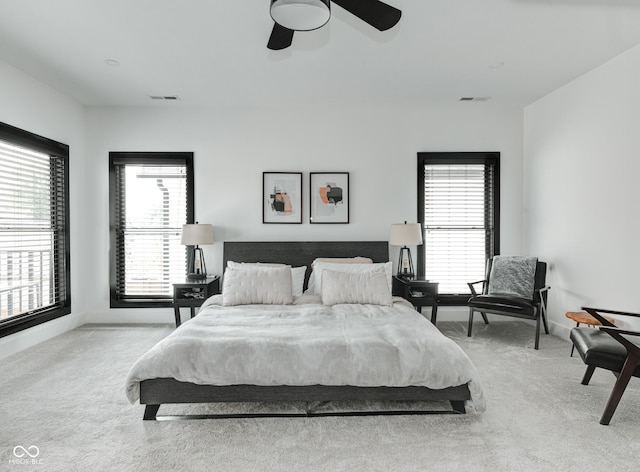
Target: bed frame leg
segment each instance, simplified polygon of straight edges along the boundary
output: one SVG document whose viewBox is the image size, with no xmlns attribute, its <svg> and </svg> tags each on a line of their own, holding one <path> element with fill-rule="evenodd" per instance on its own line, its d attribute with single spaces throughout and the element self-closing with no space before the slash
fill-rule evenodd
<svg viewBox="0 0 640 472">
<path fill-rule="evenodd" d="M 451 400 L 450 402 L 453 410 L 454 412 L 462 414 L 466 414 L 465 403 L 465 401 L 459 401 Z"/>
<path fill-rule="evenodd" d="M 161 405 L 157 404 L 149 404 L 147 405 L 146 405 L 143 417 L 143 420 L 156 420 L 156 415 Z"/>
</svg>

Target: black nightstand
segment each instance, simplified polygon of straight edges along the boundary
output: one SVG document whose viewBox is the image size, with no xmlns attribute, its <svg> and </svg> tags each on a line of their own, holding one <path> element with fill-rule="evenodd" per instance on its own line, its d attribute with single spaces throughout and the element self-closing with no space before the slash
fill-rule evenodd
<svg viewBox="0 0 640 472">
<path fill-rule="evenodd" d="M 420 312 L 422 312 L 422 306 L 431 306 L 431 322 L 435 325 L 437 320 L 438 298 L 438 283 L 422 279 L 406 279 L 396 276 L 393 277 L 392 291 L 393 295 L 402 297 L 408 301 Z"/>
<path fill-rule="evenodd" d="M 180 311 L 180 307 L 190 307 L 191 318 L 195 317 L 195 308 L 200 307 L 207 298 L 213 295 L 220 293 L 219 276 L 212 276 L 202 280 L 186 280 L 180 283 L 173 283 L 174 314 L 175 314 L 176 327 L 180 326 L 181 322 Z"/>
</svg>

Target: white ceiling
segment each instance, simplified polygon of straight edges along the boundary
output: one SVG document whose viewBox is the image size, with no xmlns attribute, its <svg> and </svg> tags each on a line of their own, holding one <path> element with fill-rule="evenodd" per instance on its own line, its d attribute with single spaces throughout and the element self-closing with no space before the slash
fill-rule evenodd
<svg viewBox="0 0 640 472">
<path fill-rule="evenodd" d="M 400 23 L 387 32 L 379 32 L 333 4 L 330 23 L 317 31 L 296 33 L 291 48 L 272 52 L 265 47 L 273 24 L 268 12 L 269 0 L 0 0 L 0 59 L 90 106 L 200 106 L 229 107 L 297 106 L 332 102 L 451 103 L 464 96 L 489 97 L 497 103 L 523 107 L 611 58 L 640 43 L 640 0 L 391 0 L 387 2 L 403 11 Z M 153 102 L 151 95 L 179 95 L 181 102 Z M 106 59 L 118 60 L 119 66 L 107 66 Z"/>
</svg>

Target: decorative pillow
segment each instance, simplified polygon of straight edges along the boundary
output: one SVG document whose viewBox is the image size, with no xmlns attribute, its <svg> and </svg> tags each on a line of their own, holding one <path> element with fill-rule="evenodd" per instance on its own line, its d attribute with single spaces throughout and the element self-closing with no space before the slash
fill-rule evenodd
<svg viewBox="0 0 640 472">
<path fill-rule="evenodd" d="M 324 305 L 347 304 L 369 304 L 389 306 L 393 304 L 390 290 L 388 286 L 386 274 L 383 267 L 377 267 L 376 270 L 363 273 L 349 273 L 326 270 L 322 271 L 322 302 Z"/>
<path fill-rule="evenodd" d="M 243 262 L 227 261 L 227 267 L 229 268 L 241 270 L 246 269 L 251 269 L 257 267 L 290 267 L 289 265 L 282 263 L 269 263 L 257 262 L 253 263 Z"/>
<path fill-rule="evenodd" d="M 312 268 L 314 268 L 317 262 L 337 263 L 348 264 L 369 264 L 374 263 L 372 259 L 366 257 L 356 256 L 357 257 L 345 258 L 316 258 L 312 264 Z"/>
<path fill-rule="evenodd" d="M 494 256 L 489 279 L 488 295 L 514 296 L 529 299 L 533 298 L 535 283 L 535 274 L 537 263 L 537 257 L 517 256 Z"/>
<path fill-rule="evenodd" d="M 292 295 L 295 297 L 303 295 L 304 280 L 307 266 L 302 266 L 291 268 L 292 284 Z M 271 263 L 240 263 L 232 261 L 228 261 L 226 267 L 240 270 L 255 267 L 291 267 L 285 264 Z"/>
<path fill-rule="evenodd" d="M 330 270 L 338 272 L 353 273 L 365 273 L 374 271 L 381 267 L 384 269 L 388 284 L 389 290 L 391 292 L 392 274 L 392 262 L 380 263 L 372 263 L 358 264 L 352 263 L 346 264 L 338 263 L 316 262 L 314 265 L 314 269 L 311 275 L 309 283 L 308 292 L 311 293 L 322 294 L 322 274 L 324 270 Z"/>
<path fill-rule="evenodd" d="M 291 268 L 287 266 L 281 267 L 255 267 L 239 269 L 227 268 L 224 274 L 222 296 L 222 303 L 226 306 L 248 304 L 291 304 L 293 300 L 291 281 Z"/>
</svg>

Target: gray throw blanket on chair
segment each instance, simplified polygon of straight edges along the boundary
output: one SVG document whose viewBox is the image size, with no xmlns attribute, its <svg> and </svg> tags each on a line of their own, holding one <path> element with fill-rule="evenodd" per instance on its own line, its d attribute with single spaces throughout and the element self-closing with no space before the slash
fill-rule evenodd
<svg viewBox="0 0 640 472">
<path fill-rule="evenodd" d="M 513 296 L 531 299 L 533 298 L 535 283 L 535 273 L 538 259 L 536 257 L 518 256 L 494 256 L 489 282 L 488 295 Z"/>
</svg>

